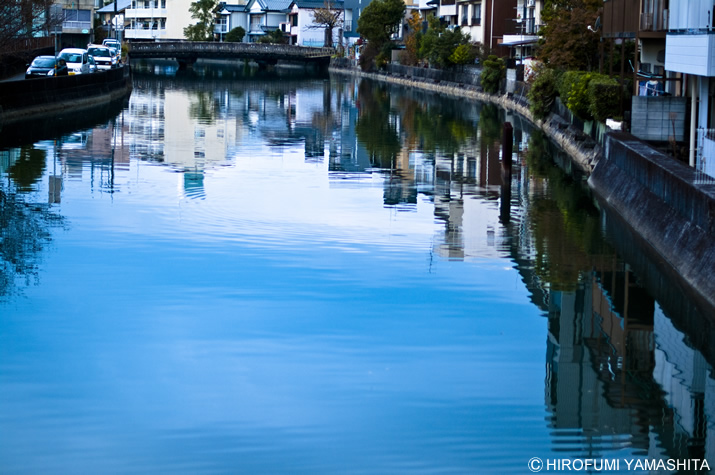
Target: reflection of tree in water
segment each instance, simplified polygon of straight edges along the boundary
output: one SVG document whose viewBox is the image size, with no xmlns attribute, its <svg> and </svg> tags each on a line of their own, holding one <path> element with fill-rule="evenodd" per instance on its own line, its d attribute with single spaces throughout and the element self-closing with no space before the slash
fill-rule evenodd
<svg viewBox="0 0 715 475">
<path fill-rule="evenodd" d="M 40 178 L 45 168 L 45 162 L 46 154 L 45 150 L 35 148 L 31 146 L 24 146 L 20 148 L 20 153 L 14 164 L 9 169 L 9 175 L 17 187 L 21 191 L 31 191 L 33 186 Z"/>
<path fill-rule="evenodd" d="M 383 85 L 375 85 L 367 81 L 362 81 L 359 86 L 358 97 L 359 116 L 355 127 L 355 131 L 359 141 L 363 143 L 369 154 L 373 165 L 383 168 L 391 168 L 394 161 L 401 150 L 400 142 L 395 121 L 391 121 L 390 108 L 390 97 L 388 88 Z"/>
<path fill-rule="evenodd" d="M 425 105 L 409 100 L 416 106 L 406 108 L 410 113 L 403 116 L 407 120 L 405 129 L 408 135 L 420 144 L 421 149 L 429 153 L 440 152 L 448 155 L 461 152 L 470 139 L 476 139 L 476 127 L 473 120 L 462 117 L 459 111 L 451 110 L 440 105 Z"/>
<path fill-rule="evenodd" d="M 204 124 L 212 124 L 217 118 L 219 111 L 219 105 L 213 94 L 208 91 L 191 91 L 192 99 L 189 112 L 191 118 L 195 119 Z"/>
<path fill-rule="evenodd" d="M 536 192 L 529 201 L 529 223 L 534 235 L 536 251 L 535 262 L 535 273 L 554 290 L 574 290 L 579 281 L 579 275 L 613 259 L 614 253 L 601 235 L 599 214 L 588 191 L 554 164 L 551 156 L 550 145 L 542 133 L 536 132 L 531 137 L 526 158 L 526 163 L 533 181 L 548 182 L 548 192 Z"/>
<path fill-rule="evenodd" d="M 0 186 L 0 297 L 14 293 L 17 285 L 27 285 L 38 277 L 39 254 L 51 240 L 50 228 L 61 225 L 62 218 L 51 211 L 49 205 L 45 204 L 28 202 L 25 195 L 20 191 L 31 190 L 41 177 L 44 169 L 44 151 L 28 147 L 20 150 L 20 158 L 9 168 L 9 175 L 14 181 L 14 185 Z"/>
</svg>

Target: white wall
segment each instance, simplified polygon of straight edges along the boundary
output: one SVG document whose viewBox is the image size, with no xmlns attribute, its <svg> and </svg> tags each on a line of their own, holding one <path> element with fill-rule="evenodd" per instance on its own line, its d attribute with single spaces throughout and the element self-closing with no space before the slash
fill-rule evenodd
<svg viewBox="0 0 715 475">
<path fill-rule="evenodd" d="M 715 77 L 715 59 L 712 54 L 715 54 L 715 35 L 676 35 L 668 34 L 666 38 L 666 53 L 665 70 L 703 76 Z"/>
<path fill-rule="evenodd" d="M 669 7 L 669 29 L 672 30 L 698 29 L 712 27 L 713 2 L 708 0 L 671 0 Z"/>
</svg>

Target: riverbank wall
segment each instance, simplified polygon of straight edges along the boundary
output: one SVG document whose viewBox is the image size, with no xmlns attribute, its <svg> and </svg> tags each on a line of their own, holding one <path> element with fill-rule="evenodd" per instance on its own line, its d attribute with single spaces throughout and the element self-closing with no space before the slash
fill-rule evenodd
<svg viewBox="0 0 715 475">
<path fill-rule="evenodd" d="M 599 143 L 592 140 L 557 114 L 553 114 L 543 121 L 534 118 L 524 97 L 512 94 L 499 95 L 486 93 L 476 86 L 387 73 L 370 73 L 343 67 L 331 67 L 330 71 L 339 74 L 347 74 L 400 85 L 428 90 L 458 98 L 495 104 L 524 117 L 541 130 L 570 157 L 573 162 L 588 178 L 588 184 L 599 204 L 618 216 L 647 249 L 651 257 L 666 274 L 681 282 L 703 313 L 715 319 L 715 180 L 706 180 L 693 169 L 663 154 L 630 134 L 619 132 L 607 132 Z"/>
<path fill-rule="evenodd" d="M 4 82 L 0 91 L 0 127 L 18 122 L 51 116 L 60 113 L 74 112 L 97 106 L 99 104 L 112 102 L 126 95 L 132 87 L 130 66 L 126 66 L 116 69 L 89 74 L 35 79 Z"/>
</svg>

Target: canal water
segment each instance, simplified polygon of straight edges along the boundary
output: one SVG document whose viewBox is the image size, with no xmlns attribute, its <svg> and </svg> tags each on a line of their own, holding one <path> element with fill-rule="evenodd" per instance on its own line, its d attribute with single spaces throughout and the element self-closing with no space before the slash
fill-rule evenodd
<svg viewBox="0 0 715 475">
<path fill-rule="evenodd" d="M 496 108 L 347 77 L 306 77 L 294 69 L 273 74 L 206 64 L 186 73 L 164 63 L 136 64 L 133 91 L 128 101 L 0 131 L 0 472 L 4 474 L 247 473 L 520 473 L 565 460 L 607 463 L 608 472 L 625 472 L 628 463 L 697 460 L 715 464 L 715 386 L 710 321 L 619 224 L 593 201 L 580 177 L 565 172 L 569 163 L 545 138 L 520 119 Z M 502 170 L 502 124 L 508 120 L 514 128 L 512 177 Z M 704 463 L 693 462 L 679 473 L 695 473 Z"/>
</svg>

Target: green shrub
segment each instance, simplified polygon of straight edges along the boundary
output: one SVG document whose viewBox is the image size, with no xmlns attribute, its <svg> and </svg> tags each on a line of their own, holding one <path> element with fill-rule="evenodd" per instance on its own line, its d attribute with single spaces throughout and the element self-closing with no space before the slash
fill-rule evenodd
<svg viewBox="0 0 715 475">
<path fill-rule="evenodd" d="M 481 84 L 484 91 L 490 93 L 495 93 L 499 91 L 500 85 L 502 80 L 505 76 L 506 68 L 503 60 L 494 55 L 490 55 L 487 60 L 483 64 L 483 68 L 481 76 Z"/>
<path fill-rule="evenodd" d="M 531 84 L 531 87 L 527 95 L 530 105 L 530 110 L 536 119 L 544 119 L 550 112 L 555 99 L 558 94 L 559 74 L 556 70 L 549 68 L 542 68 L 536 72 L 536 75 Z"/>
<path fill-rule="evenodd" d="M 573 86 L 569 95 L 567 105 L 570 111 L 576 116 L 582 120 L 592 120 L 590 109 L 591 102 L 588 87 L 593 75 L 592 73 L 583 73 L 577 82 Z"/>
<path fill-rule="evenodd" d="M 603 122 L 608 118 L 616 115 L 620 115 L 620 99 L 623 92 L 621 87 L 617 80 L 604 75 L 595 75 L 591 80 L 588 86 L 588 93 L 590 101 L 589 111 L 592 117 L 596 120 Z"/>
<path fill-rule="evenodd" d="M 475 49 L 472 45 L 466 44 L 460 44 L 453 52 L 448 58 L 450 62 L 456 65 L 461 65 L 473 63 L 476 57 L 476 53 Z"/>
<path fill-rule="evenodd" d="M 243 41 L 243 39 L 246 33 L 245 29 L 239 26 L 230 30 L 225 37 L 225 41 L 230 42 L 239 42 Z"/>
</svg>

